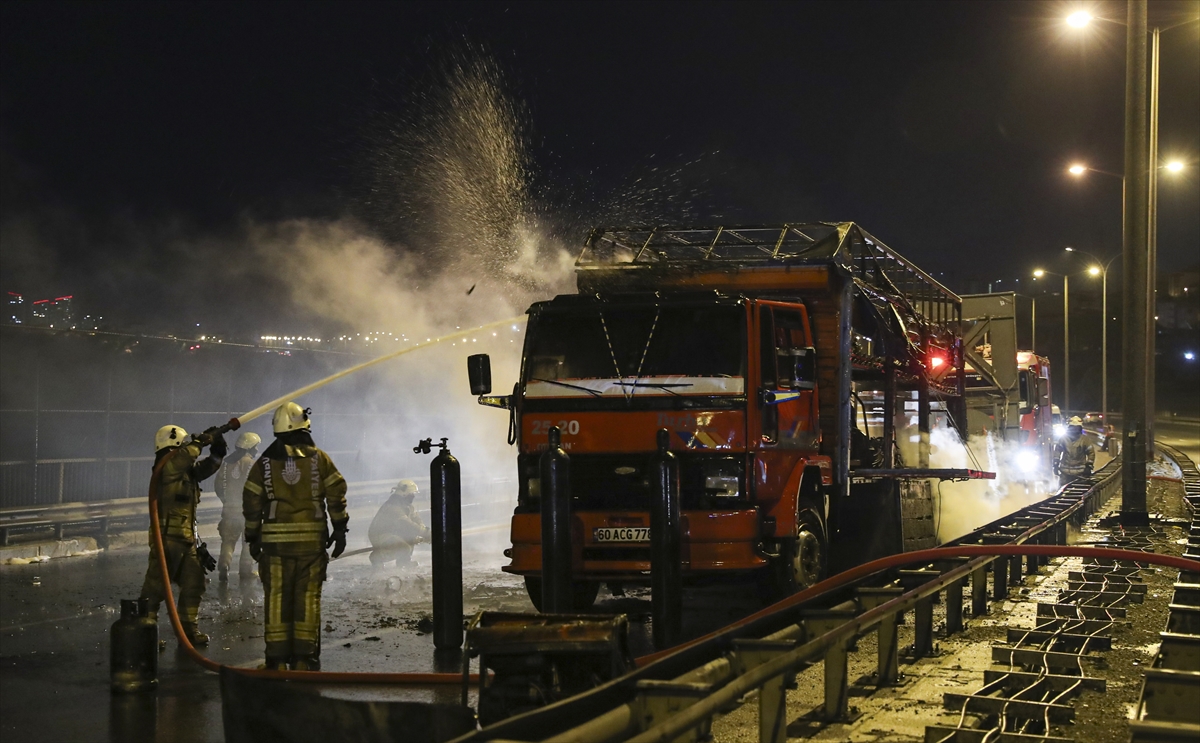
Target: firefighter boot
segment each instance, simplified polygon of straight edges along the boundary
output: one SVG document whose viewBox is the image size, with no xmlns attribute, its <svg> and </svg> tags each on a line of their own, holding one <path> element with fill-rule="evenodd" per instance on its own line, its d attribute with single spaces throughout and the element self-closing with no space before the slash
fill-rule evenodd
<svg viewBox="0 0 1200 743">
<path fill-rule="evenodd" d="M 317 656 L 307 655 L 309 656 L 295 656 L 291 664 L 291 669 L 298 671 L 320 671 L 320 662 Z"/>
<path fill-rule="evenodd" d="M 287 670 L 287 664 L 285 660 L 275 658 L 267 657 L 264 663 L 259 666 L 257 670 Z"/>
<path fill-rule="evenodd" d="M 198 630 L 198 625 L 193 623 L 183 623 L 183 628 L 185 636 L 193 646 L 203 646 L 208 644 L 210 638 L 207 634 L 203 633 Z"/>
</svg>

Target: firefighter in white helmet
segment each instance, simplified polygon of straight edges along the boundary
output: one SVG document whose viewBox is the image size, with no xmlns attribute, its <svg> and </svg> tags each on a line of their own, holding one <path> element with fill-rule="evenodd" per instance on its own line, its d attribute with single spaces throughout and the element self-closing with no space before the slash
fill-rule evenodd
<svg viewBox="0 0 1200 743">
<path fill-rule="evenodd" d="M 276 438 L 251 468 L 243 490 L 243 512 L 246 520 L 245 537 L 253 555 L 258 561 L 264 592 L 266 664 L 267 669 L 320 670 L 320 588 L 326 577 L 327 547 L 333 546 L 332 557 L 339 557 L 345 549 L 348 518 L 346 511 L 347 484 L 328 455 L 315 446 L 311 434 L 310 411 L 291 401 L 277 409 L 272 423 Z M 332 534 L 327 527 L 327 516 L 332 525 Z"/>
<path fill-rule="evenodd" d="M 209 637 L 198 630 L 198 609 L 206 584 L 205 573 L 215 568 L 217 564 L 204 543 L 198 541 L 195 526 L 195 511 L 200 498 L 200 482 L 215 474 L 226 452 L 226 444 L 221 434 L 212 429 L 190 439 L 184 428 L 174 425 L 165 425 L 155 435 L 155 459 L 151 488 L 157 499 L 159 522 L 170 580 L 179 586 L 177 605 L 185 634 L 194 645 L 207 644 Z M 152 615 L 156 615 L 165 594 L 155 541 L 150 537 L 150 559 L 141 594 L 149 600 Z M 209 457 L 199 460 L 202 449 L 208 446 Z"/>
<path fill-rule="evenodd" d="M 236 439 L 234 451 L 225 458 L 215 480 L 215 491 L 222 503 L 222 511 L 218 529 L 221 540 L 220 555 L 218 559 L 218 574 L 220 582 L 226 582 L 238 541 L 244 538 L 245 521 L 242 512 L 242 494 L 247 476 L 256 459 L 261 438 L 257 433 L 244 432 Z M 254 560 L 250 553 L 248 546 L 244 544 L 241 551 L 239 563 L 239 577 L 246 578 L 253 576 Z"/>
<path fill-rule="evenodd" d="M 414 481 L 406 479 L 400 481 L 391 491 L 389 499 L 379 508 L 368 529 L 368 536 L 372 549 L 369 560 L 376 568 L 394 560 L 398 568 L 409 564 L 415 546 L 419 543 L 430 539 L 430 530 L 422 522 L 413 503 L 419 489 Z"/>
<path fill-rule="evenodd" d="M 1059 477 L 1061 485 L 1092 474 L 1095 458 L 1095 448 L 1091 441 L 1084 435 L 1082 418 L 1074 416 L 1068 420 L 1066 433 L 1055 445 L 1053 460 L 1053 470 Z"/>
</svg>

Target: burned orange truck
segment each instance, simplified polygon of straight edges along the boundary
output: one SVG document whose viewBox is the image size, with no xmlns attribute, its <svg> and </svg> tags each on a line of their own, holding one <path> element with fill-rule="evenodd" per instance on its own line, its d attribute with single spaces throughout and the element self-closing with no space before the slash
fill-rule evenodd
<svg viewBox="0 0 1200 743">
<path fill-rule="evenodd" d="M 474 357 L 472 387 L 481 404 L 509 409 L 516 446 L 519 489 L 505 571 L 523 576 L 535 605 L 540 601 L 541 545 L 539 458 L 555 426 L 570 458 L 570 504 L 573 592 L 576 609 L 592 604 L 602 582 L 613 587 L 650 580 L 650 463 L 659 429 L 667 429 L 679 466 L 684 581 L 729 577 L 778 597 L 812 584 L 831 571 L 875 557 L 933 544 L 933 502 L 927 482 L 930 426 L 936 419 L 963 426 L 960 298 L 853 222 L 750 227 L 595 229 L 576 262 L 578 292 L 531 305 L 519 378 L 510 396 L 490 396 L 490 367 L 485 356 Z"/>
</svg>

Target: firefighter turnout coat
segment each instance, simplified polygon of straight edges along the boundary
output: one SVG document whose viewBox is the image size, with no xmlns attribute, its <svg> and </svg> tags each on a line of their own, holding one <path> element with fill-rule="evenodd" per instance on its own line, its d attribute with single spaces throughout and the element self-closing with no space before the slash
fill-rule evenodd
<svg viewBox="0 0 1200 743">
<path fill-rule="evenodd" d="M 247 542 L 260 541 L 259 573 L 264 589 L 265 632 L 266 655 L 269 663 L 303 660 L 308 670 L 319 670 L 321 586 L 326 577 L 327 517 L 335 526 L 348 521 L 346 501 L 347 483 L 326 453 L 311 444 L 285 445 L 278 441 L 252 466 L 243 491 L 243 506 Z"/>
</svg>

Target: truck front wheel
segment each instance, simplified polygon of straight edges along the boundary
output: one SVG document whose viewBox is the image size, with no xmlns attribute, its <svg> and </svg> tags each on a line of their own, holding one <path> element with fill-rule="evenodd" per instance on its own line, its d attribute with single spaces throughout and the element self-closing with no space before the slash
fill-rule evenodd
<svg viewBox="0 0 1200 743">
<path fill-rule="evenodd" d="M 820 516 L 814 509 L 803 509 L 797 515 L 797 538 L 783 540 L 780 545 L 779 554 L 768 569 L 770 576 L 766 599 L 775 602 L 814 585 L 826 577 L 827 553 L 825 530 Z"/>
<path fill-rule="evenodd" d="M 572 612 L 584 612 L 592 607 L 598 595 L 601 583 L 597 581 L 574 581 L 572 585 Z M 527 592 L 532 603 L 537 611 L 542 612 L 542 581 L 540 577 L 530 576 L 525 576 L 524 580 Z"/>
</svg>

